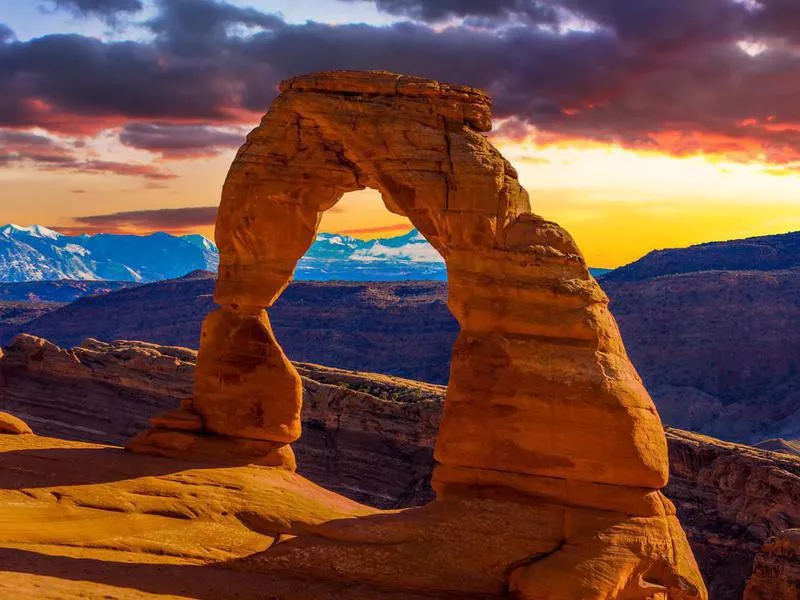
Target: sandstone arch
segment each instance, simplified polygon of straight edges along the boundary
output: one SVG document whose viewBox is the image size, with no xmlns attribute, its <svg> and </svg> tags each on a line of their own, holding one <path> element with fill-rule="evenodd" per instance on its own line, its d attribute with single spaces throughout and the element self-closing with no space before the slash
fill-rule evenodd
<svg viewBox="0 0 800 600">
<path fill-rule="evenodd" d="M 436 453 L 435 487 L 440 500 L 508 492 L 580 511 L 563 522 L 565 549 L 514 569 L 509 584 L 525 598 L 628 598 L 705 597 L 701 580 L 672 508 L 658 491 L 667 481 L 666 442 L 656 410 L 626 354 L 603 292 L 590 275 L 575 242 L 561 227 L 532 214 L 528 195 L 518 182 L 517 173 L 481 133 L 491 129 L 491 100 L 479 90 L 390 73 L 334 72 L 301 77 L 282 83 L 281 94 L 238 152 L 225 183 L 217 226 L 221 262 L 215 298 L 222 308 L 208 316 L 203 329 L 194 399 L 183 410 L 156 420 L 156 428 L 134 441 L 132 449 L 163 454 L 236 455 L 264 464 L 294 467 L 289 444 L 300 435 L 301 380 L 272 333 L 267 312 L 291 279 L 295 265 L 312 243 L 322 213 L 333 206 L 344 193 L 370 186 L 380 191 L 388 209 L 407 217 L 445 258 L 449 279 L 449 306 L 462 327 L 453 351 L 451 376 Z M 586 595 L 586 582 L 564 582 L 581 569 L 602 572 L 620 584 L 611 595 Z M 604 511 L 599 518 L 583 509 Z"/>
</svg>

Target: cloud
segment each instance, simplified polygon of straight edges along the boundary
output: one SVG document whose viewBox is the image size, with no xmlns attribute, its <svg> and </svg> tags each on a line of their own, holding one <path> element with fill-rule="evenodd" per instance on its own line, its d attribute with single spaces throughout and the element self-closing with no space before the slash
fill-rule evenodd
<svg viewBox="0 0 800 600">
<path fill-rule="evenodd" d="M 227 75 L 223 64 L 215 64 L 211 58 L 181 61 L 160 52 L 157 46 L 139 42 L 107 42 L 78 35 L 57 35 L 0 45 L 0 86 L 4 91 L 0 101 L 0 125 L 19 127 L 28 126 L 45 127 L 52 131 L 92 133 L 133 120 L 187 120 L 221 122 L 234 120 L 240 105 L 235 75 Z"/>
<path fill-rule="evenodd" d="M 0 164 L 8 165 L 16 162 L 31 161 L 38 163 L 55 165 L 68 163 L 74 160 L 72 150 L 69 146 L 61 142 L 40 134 L 25 131 L 7 130 L 0 130 Z"/>
<path fill-rule="evenodd" d="M 349 235 L 360 234 L 385 232 L 402 231 L 410 231 L 413 227 L 410 223 L 378 226 L 363 228 L 358 228 L 341 230 L 340 233 Z"/>
<path fill-rule="evenodd" d="M 152 232 L 161 231 L 175 233 L 180 233 L 214 225 L 218 208 L 214 206 L 208 207 L 199 207 L 147 210 L 119 212 L 108 214 L 74 217 L 74 225 L 66 227 L 55 227 L 61 231 L 66 231 L 87 233 L 108 232 Z"/>
<path fill-rule="evenodd" d="M 279 16 L 261 12 L 252 8 L 242 8 L 229 3 L 215 0 L 158 0 L 159 13 L 146 24 L 158 38 L 159 44 L 177 54 L 204 53 L 215 50 L 215 44 L 229 45 L 232 37 L 231 28 L 257 28 L 261 30 L 277 30 L 287 26 Z"/>
<path fill-rule="evenodd" d="M 123 127 L 119 135 L 119 139 L 122 144 L 138 149 L 160 154 L 164 157 L 173 159 L 194 158 L 214 155 L 225 149 L 236 148 L 242 145 L 245 137 L 244 133 L 237 133 L 208 126 L 192 125 L 174 125 L 163 123 L 133 123 Z"/>
<path fill-rule="evenodd" d="M 718 0 L 377 0 L 378 8 L 407 19 L 388 26 L 287 23 L 275 15 L 214 0 L 158 0 L 155 14 L 145 25 L 153 36 L 135 41 L 104 41 L 77 35 L 51 35 L 22 42 L 0 32 L 0 126 L 22 128 L 37 126 L 52 132 L 92 132 L 122 127 L 122 142 L 172 158 L 207 155 L 235 144 L 222 127 L 255 122 L 275 95 L 280 79 L 322 69 L 388 69 L 486 88 L 495 98 L 495 116 L 512 124 L 499 133 L 521 137 L 527 130 L 540 144 L 586 141 L 681 155 L 700 152 L 724 155 L 734 160 L 795 161 L 800 155 L 800 102 L 798 34 L 800 7 L 794 0 L 763 0 L 759 3 Z M 764 46 L 764 51 L 751 56 L 738 43 L 747 40 Z"/>
<path fill-rule="evenodd" d="M 40 11 L 49 9 L 66 11 L 75 16 L 84 17 L 95 17 L 114 27 L 118 27 L 123 17 L 131 15 L 140 11 L 144 8 L 142 0 L 50 0 L 45 4 L 40 5 Z"/>
<path fill-rule="evenodd" d="M 375 0 L 374 3 L 378 9 L 390 14 L 407 17 L 426 22 L 440 22 L 455 18 L 499 19 L 506 20 L 512 17 L 523 18 L 531 22 L 552 24 L 557 22 L 559 16 L 551 3 L 534 0 L 494 0 L 490 2 L 483 0 Z M 364 0 L 344 0 L 351 2 L 358 2 Z"/>
<path fill-rule="evenodd" d="M 127 176 L 139 176 L 146 179 L 157 180 L 170 180 L 176 178 L 175 174 L 165 170 L 156 165 L 129 163 L 112 161 L 97 160 L 94 159 L 77 162 L 70 166 L 71 170 L 82 173 L 98 173 L 113 174 Z"/>
<path fill-rule="evenodd" d="M 15 34 L 12 29 L 5 25 L 0 22 L 0 43 L 7 43 L 12 41 L 16 38 Z"/>
<path fill-rule="evenodd" d="M 166 180 L 173 179 L 175 175 L 158 165 L 130 163 L 82 157 L 76 154 L 76 144 L 70 144 L 65 141 L 26 131 L 0 129 L 0 168 L 5 167 L 30 165 L 43 170 L 77 173 L 108 174 L 139 176 L 152 180 Z"/>
</svg>

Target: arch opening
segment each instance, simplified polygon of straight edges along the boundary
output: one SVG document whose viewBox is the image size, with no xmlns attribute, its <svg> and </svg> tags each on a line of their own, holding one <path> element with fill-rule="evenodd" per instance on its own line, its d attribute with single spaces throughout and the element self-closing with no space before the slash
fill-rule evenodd
<svg viewBox="0 0 800 600">
<path fill-rule="evenodd" d="M 460 328 L 447 307 L 446 271 L 443 258 L 416 230 L 408 218 L 388 212 L 378 190 L 368 189 L 347 193 L 322 215 L 315 241 L 298 263 L 293 281 L 269 311 L 276 339 L 303 378 L 302 433 L 292 446 L 297 459 L 298 472 L 318 484 L 358 502 L 385 509 L 424 504 L 434 498 L 430 482 L 434 463 L 433 452 L 449 368 L 451 350 Z M 381 415 L 393 426 L 375 429 L 368 426 L 374 415 Z"/>
<path fill-rule="evenodd" d="M 404 378 L 437 385 L 447 385 L 451 348 L 460 327 L 447 306 L 447 286 L 446 265 L 437 250 L 430 245 L 407 218 L 388 214 L 376 190 L 368 189 L 344 195 L 341 201 L 323 215 L 314 243 L 298 262 L 293 281 L 269 311 L 275 318 L 275 334 L 290 360 Z M 319 307 L 325 312 L 309 314 L 303 311 L 309 303 Z M 360 219 L 353 223 L 355 211 Z"/>
<path fill-rule="evenodd" d="M 370 187 L 358 191 L 346 193 L 330 208 L 323 212 L 314 241 L 298 263 L 294 276 L 294 281 L 316 280 L 371 281 L 433 280 L 446 282 L 446 267 L 444 259 L 407 217 L 388 210 L 380 192 Z"/>
</svg>

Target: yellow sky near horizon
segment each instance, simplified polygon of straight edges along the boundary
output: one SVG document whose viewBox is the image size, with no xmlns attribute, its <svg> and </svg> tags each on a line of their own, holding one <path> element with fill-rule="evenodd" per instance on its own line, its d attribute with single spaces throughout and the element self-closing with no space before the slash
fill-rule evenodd
<svg viewBox="0 0 800 600">
<path fill-rule="evenodd" d="M 654 249 L 685 246 L 697 243 L 800 230 L 800 174 L 778 174 L 769 165 L 732 163 L 708 157 L 672 157 L 664 154 L 636 152 L 615 147 L 537 146 L 528 141 L 493 140 L 500 150 L 517 168 L 522 183 L 531 194 L 533 211 L 566 227 L 578 241 L 590 266 L 611 268 L 630 262 Z M 132 211 L 217 205 L 224 176 L 233 157 L 233 150 L 215 158 L 169 162 L 169 167 L 176 175 L 175 180 L 146 182 L 142 178 L 107 174 L 68 174 L 21 168 L 0 170 L 0 221 L 25 225 L 37 223 L 57 228 L 75 226 L 74 217 Z M 405 218 L 388 213 L 374 189 L 349 194 L 322 218 L 321 231 L 348 233 L 363 238 L 396 236 L 411 226 Z M 212 227 L 200 227 L 195 231 L 213 237 Z"/>
</svg>

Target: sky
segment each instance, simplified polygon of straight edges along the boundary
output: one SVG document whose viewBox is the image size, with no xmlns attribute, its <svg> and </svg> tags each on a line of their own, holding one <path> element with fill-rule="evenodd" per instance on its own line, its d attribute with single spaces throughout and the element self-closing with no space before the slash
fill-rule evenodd
<svg viewBox="0 0 800 600">
<path fill-rule="evenodd" d="M 651 250 L 800 229 L 800 1 L 791 0 L 357 0 L 0 0 L 0 222 L 46 225 L 66 233 L 125 232 L 199 232 L 211 236 L 222 183 L 235 151 L 268 107 L 282 78 L 326 69 L 385 69 L 483 88 L 493 95 L 495 126 L 490 139 L 516 167 L 537 213 L 562 224 L 574 235 L 592 267 L 613 267 L 630 262 Z M 323 218 L 321 230 L 371 238 L 397 235 L 409 229 L 408 221 L 387 211 L 373 189 L 348 194 Z"/>
</svg>

